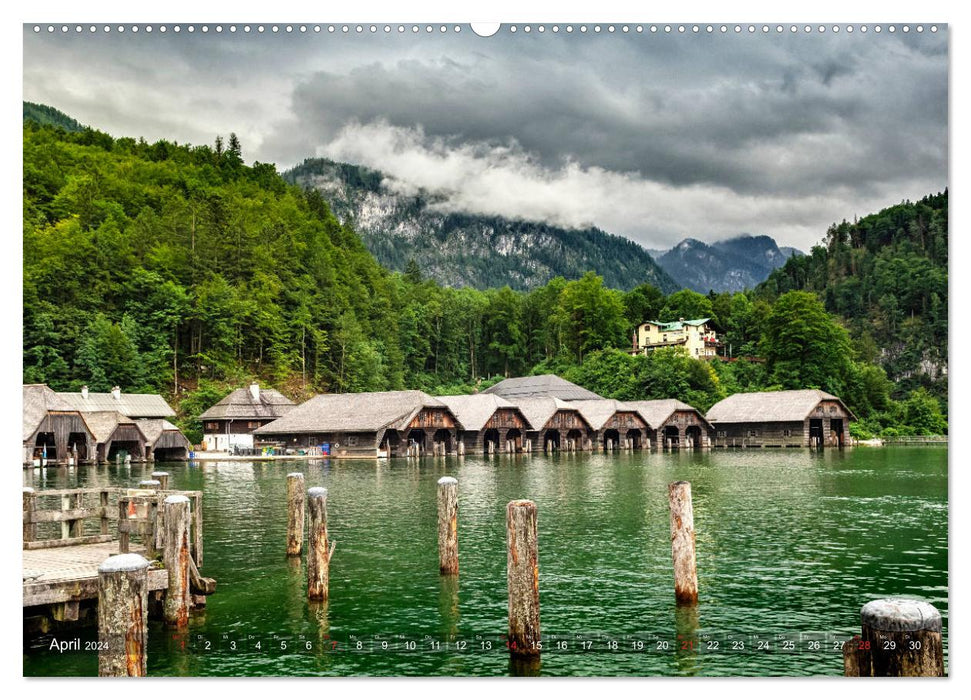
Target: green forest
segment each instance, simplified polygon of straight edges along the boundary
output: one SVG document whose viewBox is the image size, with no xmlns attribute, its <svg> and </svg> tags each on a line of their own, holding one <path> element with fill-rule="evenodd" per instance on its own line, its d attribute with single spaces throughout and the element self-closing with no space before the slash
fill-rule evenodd
<svg viewBox="0 0 971 700">
<path fill-rule="evenodd" d="M 791 260 L 758 288 L 744 293 L 703 295 L 686 289 L 666 295 L 647 283 L 619 292 L 592 272 L 572 281 L 559 277 L 534 290 L 447 288 L 425 278 L 415 263 L 399 274 L 381 268 L 350 227 L 341 225 L 318 193 L 285 183 L 272 164 L 246 164 L 235 134 L 202 147 L 113 137 L 92 129 L 73 131 L 27 119 L 24 123 L 23 282 L 23 379 L 70 391 L 86 383 L 93 391 L 160 392 L 173 404 L 189 439 L 199 440 L 198 414 L 231 390 L 254 378 L 299 401 L 316 393 L 416 388 L 435 394 L 472 392 L 507 376 L 553 372 L 605 396 L 622 399 L 679 398 L 703 410 L 730 393 L 771 388 L 820 388 L 841 396 L 861 420 L 853 426 L 857 435 L 938 434 L 947 431 L 947 193 L 899 205 L 852 224 L 835 225 L 811 255 Z M 627 353 L 636 324 L 648 319 L 711 318 L 732 357 L 703 362 L 671 349 L 635 357 Z"/>
</svg>

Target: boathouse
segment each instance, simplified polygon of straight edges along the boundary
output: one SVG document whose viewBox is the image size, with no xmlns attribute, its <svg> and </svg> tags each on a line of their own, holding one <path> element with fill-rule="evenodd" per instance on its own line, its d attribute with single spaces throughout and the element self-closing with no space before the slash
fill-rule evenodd
<svg viewBox="0 0 971 700">
<path fill-rule="evenodd" d="M 116 411 L 92 411 L 83 413 L 83 418 L 95 439 L 95 450 L 92 454 L 93 460 L 102 463 L 108 462 L 120 454 L 130 455 L 132 461 L 139 462 L 146 461 L 146 449 L 147 439 L 135 421 Z"/>
<path fill-rule="evenodd" d="M 590 435 L 593 430 L 574 404 L 554 397 L 521 398 L 515 402 L 530 426 L 526 433 L 533 451 L 551 452 L 556 451 L 571 451 L 591 449 Z"/>
<path fill-rule="evenodd" d="M 237 448 L 251 449 L 255 447 L 253 432 L 258 428 L 286 415 L 296 404 L 275 389 L 263 389 L 255 382 L 246 387 L 240 388 L 232 392 L 200 415 L 199 419 L 203 424 L 203 449 L 209 451 L 227 451 Z"/>
<path fill-rule="evenodd" d="M 447 406 L 462 426 L 458 438 L 462 443 L 466 454 L 489 454 L 499 452 L 521 452 L 524 448 L 527 432 L 532 429 L 521 410 L 515 405 L 498 395 L 482 394 L 435 397 Z"/>
<path fill-rule="evenodd" d="M 602 450 L 625 448 L 639 449 L 646 444 L 649 448 L 647 431 L 648 425 L 635 408 L 623 402 L 612 399 L 574 401 L 570 404 L 577 408 L 592 430 L 588 436 L 593 449 Z"/>
<path fill-rule="evenodd" d="M 141 419 L 136 422 L 146 439 L 146 458 L 150 461 L 187 461 L 193 446 L 177 427 L 166 419 Z"/>
<path fill-rule="evenodd" d="M 849 442 L 849 425 L 856 417 L 837 396 L 816 389 L 743 393 L 735 394 L 715 404 L 708 412 L 707 418 L 715 427 L 715 445 L 721 447 L 776 447 L 843 446 Z"/>
<path fill-rule="evenodd" d="M 80 412 L 45 384 L 24 384 L 23 389 L 23 432 L 24 464 L 34 464 L 40 466 L 45 460 L 65 464 L 76 458 L 78 462 L 87 461 L 93 458 L 95 447 L 95 439 Z"/>
<path fill-rule="evenodd" d="M 316 451 L 338 457 L 406 456 L 411 449 L 420 454 L 431 452 L 437 455 L 456 451 L 457 432 L 463 427 L 445 403 L 422 391 L 399 391 L 319 395 L 293 408 L 286 415 L 252 431 L 258 439 L 275 442 L 280 448 Z"/>
<path fill-rule="evenodd" d="M 157 394 L 124 394 L 117 385 L 109 392 L 90 392 L 87 386 L 83 386 L 80 392 L 59 392 L 58 396 L 67 402 L 75 410 L 82 412 L 116 411 L 129 418 L 135 419 L 148 418 L 169 418 L 175 416 L 175 412 L 168 404 L 163 397 Z"/>
<path fill-rule="evenodd" d="M 648 426 L 647 431 L 649 438 L 660 448 L 700 448 L 710 446 L 714 427 L 698 409 L 676 399 L 662 399 L 625 402 L 625 405 L 636 410 Z"/>
<path fill-rule="evenodd" d="M 604 398 L 595 393 L 553 374 L 511 378 L 505 379 L 486 389 L 481 393 L 498 395 L 514 403 L 526 398 L 555 398 L 563 401 L 596 400 Z"/>
</svg>

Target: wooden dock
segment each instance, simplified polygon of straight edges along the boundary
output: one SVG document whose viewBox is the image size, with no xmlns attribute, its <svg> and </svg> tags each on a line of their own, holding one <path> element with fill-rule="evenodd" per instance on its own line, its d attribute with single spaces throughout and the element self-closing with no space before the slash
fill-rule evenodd
<svg viewBox="0 0 971 700">
<path fill-rule="evenodd" d="M 141 554 L 152 563 L 147 576 L 149 593 L 168 589 L 168 573 L 158 560 L 164 543 L 160 504 L 170 495 L 183 495 L 192 503 L 189 557 L 193 589 L 202 605 L 206 594 L 213 592 L 216 583 L 199 575 L 198 568 L 202 562 L 202 494 L 198 491 L 170 491 L 157 488 L 84 488 L 35 491 L 25 487 L 23 495 L 23 608 L 46 606 L 53 608 L 55 620 L 76 620 L 80 601 L 98 599 L 98 567 L 112 555 L 129 552 Z"/>
<path fill-rule="evenodd" d="M 98 566 L 111 556 L 119 553 L 119 545 L 117 541 L 112 542 L 56 547 L 23 551 L 23 607 L 58 604 L 97 598 L 98 582 Z M 164 590 L 167 586 L 167 571 L 157 566 L 148 571 L 149 591 Z M 145 555 L 146 547 L 132 544 L 129 551 Z"/>
</svg>

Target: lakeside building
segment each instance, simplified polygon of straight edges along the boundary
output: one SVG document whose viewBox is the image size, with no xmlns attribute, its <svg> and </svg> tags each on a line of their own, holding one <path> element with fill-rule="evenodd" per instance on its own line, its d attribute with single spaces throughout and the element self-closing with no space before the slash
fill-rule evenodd
<svg viewBox="0 0 971 700">
<path fill-rule="evenodd" d="M 322 394 L 294 407 L 283 416 L 254 430 L 253 435 L 262 440 L 272 441 L 281 448 L 307 450 L 312 454 L 327 454 L 338 457 L 405 456 L 410 447 L 422 454 L 431 451 L 437 454 L 456 452 L 457 433 L 464 428 L 445 403 L 420 390 L 343 394 Z"/>
<path fill-rule="evenodd" d="M 498 395 L 482 393 L 469 395 L 438 396 L 437 399 L 446 405 L 463 427 L 457 438 L 462 442 L 465 454 L 475 454 L 503 452 L 522 452 L 526 444 L 526 435 L 532 428 L 523 413 L 517 406 Z"/>
<path fill-rule="evenodd" d="M 697 408 L 675 399 L 625 401 L 625 405 L 636 410 L 648 426 L 647 435 L 658 448 L 698 448 L 710 446 L 715 427 Z"/>
<path fill-rule="evenodd" d="M 494 394 L 515 403 L 520 399 L 545 397 L 567 401 L 590 400 L 601 400 L 605 398 L 553 374 L 508 378 L 484 390 L 482 394 Z"/>
<path fill-rule="evenodd" d="M 58 395 L 76 410 L 85 413 L 107 411 L 116 411 L 128 418 L 134 419 L 149 418 L 171 418 L 177 414 L 168 404 L 162 396 L 157 394 L 124 394 L 119 387 L 113 387 L 111 392 L 90 392 L 87 386 L 83 386 L 79 392 L 58 392 Z"/>
<path fill-rule="evenodd" d="M 45 384 L 24 384 L 23 389 L 23 464 L 40 464 L 47 460 L 66 465 L 70 460 L 87 461 L 95 454 L 95 438 L 79 411 Z"/>
<path fill-rule="evenodd" d="M 193 446 L 177 427 L 166 419 L 140 419 L 136 421 L 146 440 L 146 458 L 150 461 L 187 461 Z"/>
<path fill-rule="evenodd" d="M 811 389 L 734 394 L 711 407 L 706 416 L 716 429 L 715 445 L 721 447 L 786 447 L 829 446 L 840 447 L 849 443 L 849 424 L 857 418 L 838 397 L 820 390 Z"/>
<path fill-rule="evenodd" d="M 575 404 L 555 397 L 518 398 L 515 403 L 528 422 L 527 439 L 533 450 L 546 452 L 557 451 L 590 450 L 591 446 L 590 436 L 592 429 Z"/>
<path fill-rule="evenodd" d="M 258 383 L 252 383 L 247 387 L 243 387 L 235 390 L 200 415 L 199 419 L 203 424 L 203 451 L 229 451 L 237 448 L 254 449 L 254 434 L 255 430 L 287 414 L 296 404 L 275 389 L 261 389 Z"/>
<path fill-rule="evenodd" d="M 127 417 L 117 411 L 91 411 L 83 413 L 83 418 L 95 439 L 95 448 L 91 455 L 91 460 L 101 463 L 109 462 L 120 453 L 131 455 L 132 461 L 147 461 L 146 453 L 147 439 L 135 420 Z"/>
<path fill-rule="evenodd" d="M 639 449 L 650 444 L 648 433 L 649 426 L 635 408 L 628 403 L 612 399 L 602 399 L 598 400 L 585 400 L 571 402 L 579 411 L 590 427 L 589 439 L 592 450 L 617 449 L 629 444 L 632 449 Z"/>
<path fill-rule="evenodd" d="M 687 320 L 682 318 L 675 322 L 648 321 L 639 325 L 635 333 L 631 354 L 646 354 L 661 347 L 684 347 L 690 356 L 697 359 L 707 359 L 716 356 L 719 343 L 716 332 L 710 323 L 710 318 Z"/>
</svg>

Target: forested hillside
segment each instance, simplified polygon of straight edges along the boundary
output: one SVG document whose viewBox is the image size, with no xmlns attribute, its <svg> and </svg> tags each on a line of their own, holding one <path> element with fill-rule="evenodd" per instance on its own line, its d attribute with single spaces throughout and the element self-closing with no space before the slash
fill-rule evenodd
<svg viewBox="0 0 971 700">
<path fill-rule="evenodd" d="M 941 402 L 922 390 L 896 389 L 877 365 L 879 347 L 868 355 L 812 292 L 783 290 L 777 277 L 760 292 L 703 295 L 686 289 L 668 295 L 647 283 L 625 292 L 610 288 L 592 271 L 573 281 L 558 276 L 534 290 L 449 288 L 427 278 L 417 264 L 398 274 L 382 269 L 350 226 L 339 223 L 318 191 L 289 185 L 270 164 L 244 165 L 241 143 L 233 136 L 205 147 L 113 137 L 94 130 L 70 131 L 24 122 L 23 323 L 24 379 L 68 391 L 86 383 L 92 390 L 159 391 L 176 405 L 189 436 L 197 440 L 199 413 L 241 383 L 255 378 L 299 401 L 315 393 L 417 388 L 436 393 L 470 392 L 504 376 L 555 371 L 601 394 L 618 398 L 679 398 L 704 409 L 730 393 L 760 389 L 818 387 L 841 395 L 861 419 L 859 432 L 935 433 L 947 430 Z M 711 317 L 725 343 L 725 358 L 704 363 L 673 349 L 633 358 L 627 351 L 635 325 L 648 318 L 673 319 Z M 924 294 L 916 281 L 911 293 Z"/>
<path fill-rule="evenodd" d="M 861 357 L 882 367 L 896 384 L 895 395 L 901 396 L 917 386 L 925 386 L 942 399 L 947 397 L 948 333 L 948 196 L 947 191 L 912 202 L 904 202 L 850 223 L 845 221 L 830 227 L 821 246 L 814 247 L 809 255 L 790 259 L 759 288 L 759 296 L 770 301 L 790 290 L 809 290 L 819 295 L 828 311 L 842 318 Z"/>
<path fill-rule="evenodd" d="M 23 104 L 23 119 L 42 125 L 52 126 L 61 128 L 67 131 L 82 131 L 85 127 L 72 118 L 60 111 L 50 106 L 24 101 Z"/>
<path fill-rule="evenodd" d="M 644 248 L 625 238 L 593 228 L 567 229 L 539 222 L 446 211 L 439 208 L 444 196 L 426 191 L 403 194 L 387 186 L 385 175 L 369 168 L 322 159 L 309 159 L 283 174 L 284 178 L 298 185 L 318 189 L 341 221 L 352 225 L 381 264 L 392 270 L 405 271 L 410 261 L 416 263 L 427 277 L 447 286 L 483 289 L 507 285 L 520 291 L 536 288 L 559 276 L 575 280 L 590 270 L 598 273 L 611 288 L 626 289 L 648 282 L 668 293 L 681 288 L 655 262 Z"/>
</svg>

